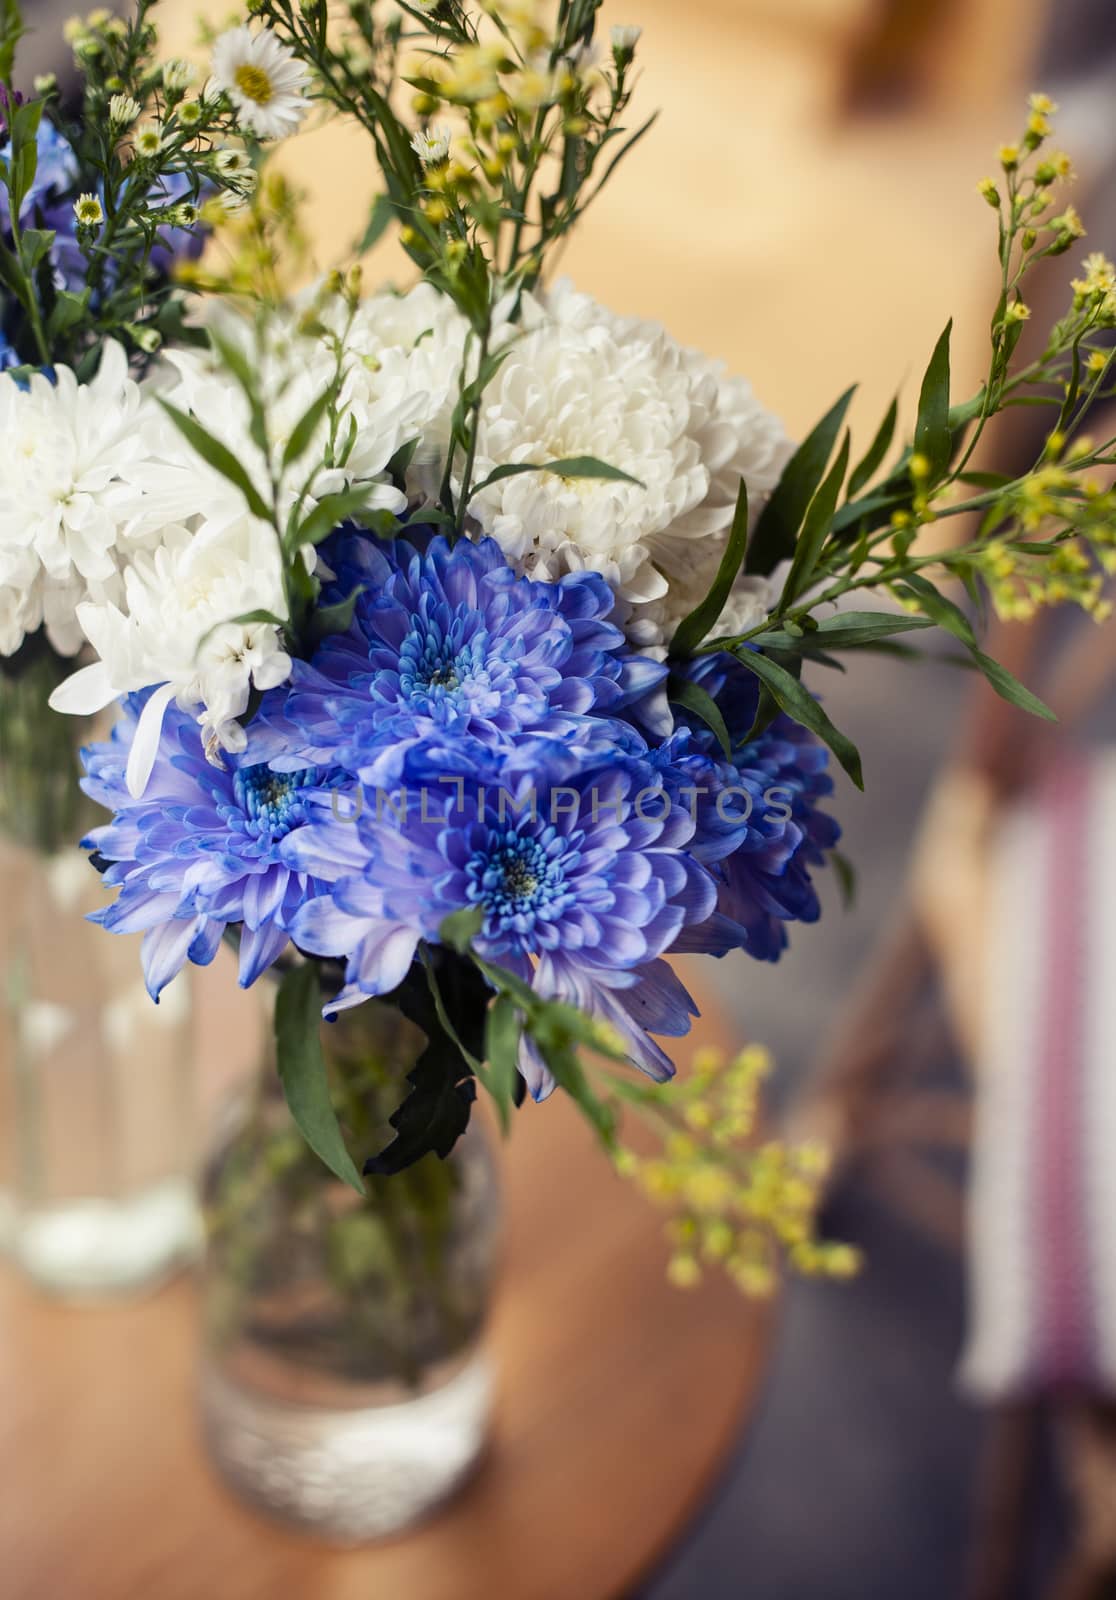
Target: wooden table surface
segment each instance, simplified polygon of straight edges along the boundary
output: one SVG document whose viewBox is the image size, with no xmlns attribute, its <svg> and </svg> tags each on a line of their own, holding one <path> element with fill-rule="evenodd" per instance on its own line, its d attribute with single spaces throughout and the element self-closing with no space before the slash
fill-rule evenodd
<svg viewBox="0 0 1116 1600">
<path fill-rule="evenodd" d="M 45 1301 L 7 1270 L 0 1272 L 0 1591 L 5 1600 L 453 1600 L 611 1600 L 626 1593 L 681 1536 L 716 1480 L 758 1387 L 771 1326 L 771 1313 L 746 1303 L 722 1280 L 685 1293 L 667 1285 L 660 1215 L 610 1169 L 575 1110 L 559 1095 L 545 1106 L 523 1108 L 505 1154 L 506 1265 L 490 1335 L 501 1379 L 493 1441 L 478 1475 L 460 1496 L 416 1533 L 368 1549 L 339 1551 L 289 1533 L 239 1505 L 217 1481 L 202 1456 L 192 1394 L 197 1342 L 194 1287 L 182 1280 L 138 1306 L 74 1308 Z"/>
</svg>

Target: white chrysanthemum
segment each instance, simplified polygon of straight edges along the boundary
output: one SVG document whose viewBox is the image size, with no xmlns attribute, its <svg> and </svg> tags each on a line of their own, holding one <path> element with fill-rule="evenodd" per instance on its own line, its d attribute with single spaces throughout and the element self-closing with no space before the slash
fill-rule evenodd
<svg viewBox="0 0 1116 1600">
<path fill-rule="evenodd" d="M 240 386 L 210 352 L 170 350 L 151 382 L 173 405 L 192 414 L 235 455 L 262 493 L 269 493 L 272 473 L 280 483 L 285 510 L 301 492 L 313 466 L 324 462 L 331 424 L 324 417 L 302 457 L 284 469 L 282 456 L 294 428 L 336 376 L 336 358 L 325 341 L 297 334 L 298 309 L 269 327 L 269 346 L 258 375 L 267 411 L 272 457 L 270 465 L 252 439 L 249 407 Z M 336 437 L 339 459 L 334 467 L 317 471 L 306 509 L 323 496 L 356 485 L 366 491 L 368 508 L 400 512 L 406 500 L 386 476 L 391 459 L 419 433 L 429 402 L 408 374 L 385 362 L 370 371 L 357 348 L 346 352 Z M 145 420 L 145 452 L 130 480 L 142 497 L 139 527 L 146 531 L 201 515 L 214 527 L 226 526 L 242 516 L 245 502 L 237 487 L 196 455 L 162 411 L 152 408 Z M 219 323 L 223 337 L 239 345 L 253 367 L 258 357 L 250 327 L 240 318 L 225 316 Z"/>
<path fill-rule="evenodd" d="M 106 345 L 97 376 L 88 384 L 80 384 L 71 369 L 58 367 L 55 382 L 34 374 L 25 388 L 7 375 L 0 375 L 0 535 L 0 654 L 14 654 L 24 636 L 44 624 L 56 649 L 73 654 L 82 640 L 74 621 L 74 606 L 90 592 L 98 598 L 120 592 L 119 573 L 136 549 L 136 496 L 127 476 L 137 468 L 145 448 L 140 423 L 143 407 L 139 388 L 128 375 L 127 359 L 119 344 Z"/>
<path fill-rule="evenodd" d="M 284 681 L 291 668 L 275 625 L 267 623 L 239 624 L 229 620 L 260 609 L 282 618 L 286 615 L 280 559 L 273 529 L 244 515 L 237 523 L 221 528 L 168 528 L 157 550 L 139 553 L 124 575 L 123 603 L 87 601 L 77 607 L 77 619 L 100 659 L 72 675 L 52 695 L 50 705 L 57 710 L 86 715 L 102 708 L 124 693 L 157 686 L 146 703 L 129 757 L 127 779 L 132 794 L 142 794 L 153 764 L 164 712 L 171 699 L 198 715 L 208 751 L 215 760 L 219 749 L 243 749 L 246 735 L 236 719 L 247 709 L 251 688 L 266 690 Z"/>
<path fill-rule="evenodd" d="M 309 104 L 305 91 L 308 81 L 308 70 L 271 31 L 265 28 L 254 33 L 248 26 L 239 26 L 226 31 L 215 42 L 212 58 L 213 83 L 226 94 L 236 110 L 240 126 L 263 139 L 280 139 L 293 133 L 302 121 Z"/>
<path fill-rule="evenodd" d="M 601 572 L 615 589 L 633 643 L 661 655 L 676 624 L 708 588 L 724 550 L 741 476 L 745 479 L 754 516 L 777 481 L 792 449 L 779 421 L 759 405 L 745 381 L 727 376 L 722 365 L 679 345 L 658 325 L 617 316 L 561 283 L 544 299 L 526 299 L 519 336 L 484 396 L 475 481 L 480 482 L 498 465 L 592 455 L 640 480 L 638 485 L 531 473 L 505 479 L 473 498 L 469 514 L 526 573 L 549 579 L 584 568 Z"/>
<path fill-rule="evenodd" d="M 405 294 L 382 293 L 361 301 L 347 335 L 346 348 L 350 356 L 349 392 L 353 403 L 371 404 L 379 397 L 406 394 L 410 437 L 418 441 L 406 484 L 412 497 L 436 492 L 449 439 L 452 414 L 456 403 L 468 336 L 468 323 L 446 296 L 424 282 Z"/>
</svg>

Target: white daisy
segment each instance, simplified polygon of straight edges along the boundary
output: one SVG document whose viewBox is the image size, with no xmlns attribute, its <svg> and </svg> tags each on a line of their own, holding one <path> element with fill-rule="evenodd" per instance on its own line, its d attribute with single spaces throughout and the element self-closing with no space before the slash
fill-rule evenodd
<svg viewBox="0 0 1116 1600">
<path fill-rule="evenodd" d="M 611 29 L 611 43 L 614 50 L 624 56 L 630 56 L 634 51 L 642 35 L 642 27 L 635 25 L 614 25 Z"/>
<path fill-rule="evenodd" d="M 444 126 L 417 131 L 412 137 L 411 146 L 425 167 L 438 166 L 447 160 L 452 142 L 452 130 Z"/>
<path fill-rule="evenodd" d="M 305 93 L 309 76 L 306 66 L 267 28 L 254 32 L 245 25 L 226 30 L 215 42 L 212 58 L 213 81 L 227 96 L 236 110 L 240 125 L 262 139 L 279 139 L 294 133 L 310 105 Z"/>
</svg>

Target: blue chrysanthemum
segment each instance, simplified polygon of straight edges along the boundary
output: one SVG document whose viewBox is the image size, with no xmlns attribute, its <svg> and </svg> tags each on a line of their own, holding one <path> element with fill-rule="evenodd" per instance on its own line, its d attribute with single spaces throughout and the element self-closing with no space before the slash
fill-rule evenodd
<svg viewBox="0 0 1116 1600">
<path fill-rule="evenodd" d="M 290 685 L 270 695 L 252 735 L 254 753 L 289 765 L 291 749 L 314 762 L 332 761 L 376 784 L 395 782 L 405 750 L 431 738 L 506 746 L 531 735 L 572 736 L 583 717 L 615 714 L 646 695 L 666 676 L 662 664 L 630 653 L 620 630 L 606 619 L 613 606 L 613 594 L 599 575 L 581 572 L 552 585 L 516 576 L 495 541 L 449 543 L 442 537 L 429 539 L 424 551 L 404 539 L 382 546 L 366 535 L 340 534 L 324 548 L 325 559 L 335 576 L 323 603 L 357 594 L 352 627 L 322 643 L 310 664 L 297 664 Z"/>
<path fill-rule="evenodd" d="M 805 728 L 780 714 L 763 733 L 747 741 L 758 707 L 758 679 L 731 656 L 719 654 L 697 659 L 686 673 L 717 702 L 733 744 L 731 763 L 726 761 L 713 734 L 702 724 L 692 722 L 680 751 L 677 740 L 666 743 L 653 759 L 663 768 L 664 781 L 676 791 L 682 781 L 702 788 L 696 807 L 694 853 L 708 864 L 718 887 L 716 914 L 704 927 L 686 931 L 678 948 L 719 955 L 740 947 L 759 960 L 777 961 L 787 944 L 787 923 L 816 921 L 821 910 L 809 868 L 824 864 L 825 854 L 840 838 L 839 824 L 818 806 L 833 790 L 826 749 Z"/>
<path fill-rule="evenodd" d="M 409 753 L 403 787 L 389 797 L 369 791 L 361 814 L 346 822 L 319 799 L 311 804 L 316 820 L 284 841 L 280 851 L 295 871 L 333 881 L 328 894 L 306 904 L 294 921 L 294 938 L 303 950 L 347 960 L 346 987 L 333 1005 L 340 1008 L 392 990 L 405 978 L 420 939 L 437 942 L 444 919 L 452 912 L 479 907 L 484 919 L 474 943 L 479 953 L 515 973 L 547 998 L 564 1000 L 616 1027 L 634 1063 L 658 1079 L 671 1075 L 672 1063 L 648 1034 L 678 1036 L 688 1031 L 693 1003 L 662 957 L 686 927 L 705 921 L 713 911 L 717 892 L 709 873 L 686 850 L 695 826 L 686 809 L 672 805 L 654 768 L 631 758 L 619 764 L 588 759 L 584 751 L 545 741 L 525 741 L 508 764 L 494 754 L 447 768 L 439 748 Z M 549 1092 L 553 1081 L 530 1041 L 523 1041 L 519 1065 L 536 1099 Z"/>
<path fill-rule="evenodd" d="M 240 983 L 250 985 L 286 948 L 294 914 L 321 890 L 312 878 L 290 867 L 281 845 L 306 825 L 308 798 L 341 782 L 340 773 L 278 773 L 259 763 L 226 770 L 207 763 L 197 723 L 173 706 L 168 710 L 151 779 L 139 800 L 130 796 L 125 779 L 127 757 L 143 702 L 130 696 L 110 740 L 84 750 L 84 792 L 117 814 L 110 823 L 93 831 L 83 843 L 110 863 L 104 881 L 120 890 L 115 900 L 92 918 L 114 933 L 144 932 L 142 959 L 147 986 L 154 999 L 188 959 L 200 965 L 211 961 L 227 926 L 239 925 Z"/>
</svg>

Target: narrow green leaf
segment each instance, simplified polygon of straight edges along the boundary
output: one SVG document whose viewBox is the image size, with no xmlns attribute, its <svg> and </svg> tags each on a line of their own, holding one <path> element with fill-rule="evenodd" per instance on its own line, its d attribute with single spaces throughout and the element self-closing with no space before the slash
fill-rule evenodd
<svg viewBox="0 0 1116 1600">
<path fill-rule="evenodd" d="M 356 602 L 365 589 L 366 585 L 357 585 L 345 599 L 330 605 L 315 607 L 310 619 L 307 642 L 312 646 L 329 637 L 347 632 L 352 623 Z"/>
<path fill-rule="evenodd" d="M 847 430 L 836 461 L 811 501 L 795 546 L 791 567 L 785 582 L 780 603 L 780 609 L 788 607 L 798 595 L 808 588 L 825 542 L 830 532 L 835 511 L 847 468 L 850 449 L 850 436 Z"/>
<path fill-rule="evenodd" d="M 355 249 L 355 254 L 360 256 L 369 252 L 385 234 L 395 218 L 395 207 L 388 195 L 382 193 L 375 196 L 372 202 L 368 223 Z"/>
<path fill-rule="evenodd" d="M 856 873 L 853 864 L 843 852 L 831 849 L 827 858 L 832 867 L 837 878 L 844 908 L 851 911 L 855 903 L 856 895 Z"/>
<path fill-rule="evenodd" d="M 1053 722 L 1058 720 L 1055 713 L 1040 699 L 999 663 L 978 649 L 971 649 L 970 653 L 976 665 L 996 692 L 1006 701 L 1042 719 Z"/>
<path fill-rule="evenodd" d="M 506 1134 L 509 1128 L 518 1072 L 518 1056 L 522 1030 L 520 1016 L 514 1002 L 509 996 L 501 995 L 493 1001 L 486 1015 L 485 1054 L 490 1069 L 482 1080 L 495 1101 L 502 1129 Z"/>
<path fill-rule="evenodd" d="M 10 138 L 12 150 L 8 182 L 11 211 L 18 217 L 21 213 L 24 202 L 33 185 L 37 171 L 38 159 L 37 135 L 42 116 L 43 104 L 42 100 L 31 100 L 20 106 L 11 117 Z"/>
<path fill-rule="evenodd" d="M 863 790 L 864 786 L 860 754 L 850 740 L 834 726 L 817 701 L 789 671 L 757 652 L 744 650 L 738 653 L 738 659 L 763 682 L 780 708 L 798 722 L 812 731 L 828 746 L 857 787 Z"/>
<path fill-rule="evenodd" d="M 881 465 L 894 437 L 898 413 L 898 397 L 892 402 L 868 451 L 850 475 L 847 492 L 850 499 L 854 498 L 870 481 Z"/>
<path fill-rule="evenodd" d="M 190 415 L 180 410 L 161 396 L 157 396 L 159 403 L 195 451 L 224 478 L 238 488 L 244 497 L 252 514 L 261 520 L 271 522 L 272 514 L 245 469 L 235 455 Z"/>
<path fill-rule="evenodd" d="M 671 641 L 670 654 L 672 658 L 685 658 L 691 655 L 715 627 L 735 583 L 746 553 L 748 534 L 748 500 L 746 483 L 742 477 L 729 539 L 708 595 L 679 624 Z"/>
<path fill-rule="evenodd" d="M 950 409 L 950 343 L 953 320 L 947 323 L 934 349 L 922 383 L 914 440 L 915 450 L 926 458 L 929 464 L 929 482 L 933 484 L 939 481 L 949 465 L 951 453 Z"/>
<path fill-rule="evenodd" d="M 668 682 L 668 700 L 680 706 L 707 725 L 715 735 L 727 760 L 731 760 L 732 752 L 731 740 L 721 712 L 713 699 L 703 687 L 684 678 L 672 677 Z"/>
<path fill-rule="evenodd" d="M 644 487 L 641 481 L 621 470 L 591 456 L 558 459 L 544 463 L 528 463 L 504 464 L 495 468 L 489 476 L 471 491 L 475 495 L 501 480 L 532 473 L 545 473 L 569 479 L 592 479 L 630 483 L 639 487 Z"/>
<path fill-rule="evenodd" d="M 554 1047 L 538 1040 L 540 1050 L 558 1085 L 571 1097 L 593 1127 L 607 1149 L 615 1144 L 616 1120 L 613 1109 L 594 1092 L 574 1049 Z"/>
<path fill-rule="evenodd" d="M 756 524 L 745 560 L 745 572 L 767 576 L 780 561 L 793 556 L 796 539 L 805 514 L 825 474 L 825 470 L 855 390 L 855 385 L 846 391 L 795 452 Z"/>
<path fill-rule="evenodd" d="M 971 649 L 976 648 L 976 638 L 971 624 L 962 610 L 938 590 L 934 584 L 920 574 L 911 573 L 894 586 L 898 592 L 914 600 L 928 618 Z"/>
<path fill-rule="evenodd" d="M 818 622 L 817 628 L 809 632 L 800 640 L 780 629 L 757 636 L 755 643 L 764 649 L 792 650 L 797 646 L 807 651 L 816 643 L 827 649 L 851 648 L 903 633 L 931 628 L 938 625 L 927 617 L 916 617 L 906 613 L 863 611 L 839 612 Z"/>
<path fill-rule="evenodd" d="M 322 497 L 311 512 L 289 532 L 288 547 L 296 549 L 304 544 L 317 545 L 345 521 L 358 518 L 368 510 L 368 498 L 374 486 L 364 486 L 341 491 Z"/>
<path fill-rule="evenodd" d="M 283 455 L 283 468 L 287 468 L 300 459 L 309 447 L 334 397 L 334 386 L 330 385 L 314 400 L 296 423 L 289 436 Z"/>
<path fill-rule="evenodd" d="M 278 1070 L 286 1101 L 295 1122 L 310 1148 L 340 1180 L 363 1194 L 365 1186 L 346 1147 L 332 1102 L 320 1038 L 321 1016 L 321 992 L 317 966 L 308 963 L 289 970 L 281 982 L 276 1004 L 276 1034 Z"/>
</svg>

